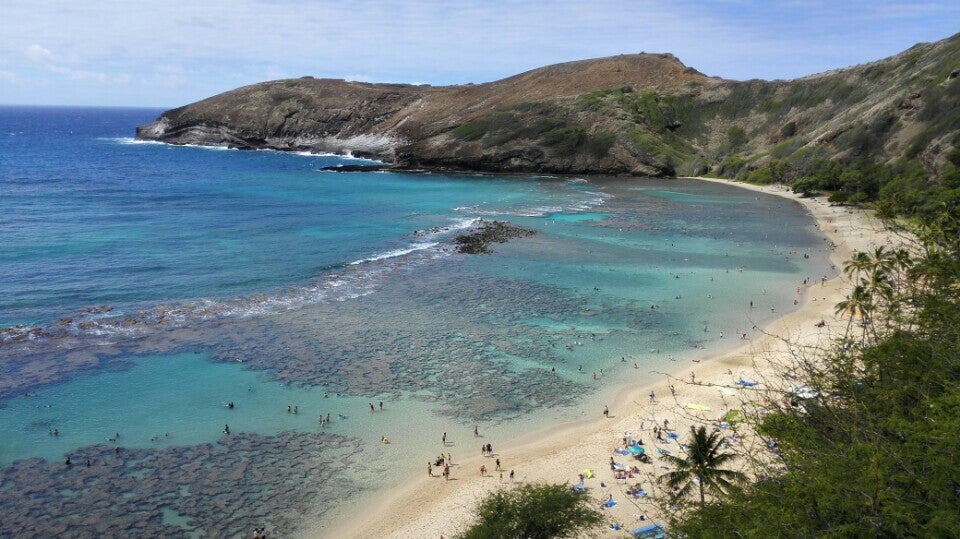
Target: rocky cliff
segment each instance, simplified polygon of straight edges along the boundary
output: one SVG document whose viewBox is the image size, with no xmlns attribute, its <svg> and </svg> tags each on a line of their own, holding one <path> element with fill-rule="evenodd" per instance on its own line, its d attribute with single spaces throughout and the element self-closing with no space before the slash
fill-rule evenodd
<svg viewBox="0 0 960 539">
<path fill-rule="evenodd" d="M 761 168 L 771 161 L 808 159 L 865 160 L 881 163 L 913 158 L 934 173 L 944 162 L 944 156 L 960 139 L 960 34 L 933 44 L 921 44 L 889 59 L 790 81 L 733 81 L 705 76 L 666 53 L 626 55 L 547 66 L 491 83 L 441 87 L 361 83 L 307 77 L 261 83 L 233 90 L 162 114 L 154 123 L 138 128 L 137 137 L 174 143 L 325 152 L 347 152 L 380 158 L 398 167 L 515 172 L 588 173 L 660 175 L 733 172 Z"/>
</svg>

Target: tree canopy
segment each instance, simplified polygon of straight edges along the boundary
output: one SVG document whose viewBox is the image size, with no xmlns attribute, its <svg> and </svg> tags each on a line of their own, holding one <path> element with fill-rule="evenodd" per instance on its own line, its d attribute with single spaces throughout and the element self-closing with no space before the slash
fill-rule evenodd
<svg viewBox="0 0 960 539">
<path fill-rule="evenodd" d="M 595 526 L 600 523 L 601 517 L 591 506 L 591 501 L 588 496 L 572 491 L 567 485 L 525 484 L 506 490 L 499 490 L 482 501 L 478 509 L 478 521 L 462 535 L 462 539 L 541 539 L 571 537 L 581 530 Z"/>
</svg>

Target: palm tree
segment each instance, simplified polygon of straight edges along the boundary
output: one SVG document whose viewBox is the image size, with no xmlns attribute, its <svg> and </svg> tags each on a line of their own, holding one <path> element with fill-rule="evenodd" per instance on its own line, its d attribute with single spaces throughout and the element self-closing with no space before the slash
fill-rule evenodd
<svg viewBox="0 0 960 539">
<path fill-rule="evenodd" d="M 866 324 L 868 315 L 873 311 L 873 299 L 869 290 L 862 284 L 856 286 L 852 292 L 847 298 L 836 305 L 836 313 L 840 315 L 847 314 L 850 316 L 846 332 L 848 336 L 855 317 L 859 315 L 863 318 L 863 322 Z"/>
<path fill-rule="evenodd" d="M 849 278 L 855 278 L 869 270 L 873 264 L 869 254 L 861 251 L 857 251 L 852 256 L 844 265 L 843 271 L 847 276 Z"/>
<path fill-rule="evenodd" d="M 708 435 L 704 426 L 698 428 L 691 426 L 691 438 L 684 458 L 665 454 L 665 459 L 677 469 L 659 476 L 658 481 L 673 489 L 679 488 L 678 495 L 683 496 L 691 491 L 695 483 L 699 485 L 700 506 L 705 506 L 705 491 L 710 490 L 720 494 L 728 492 L 734 485 L 746 482 L 747 478 L 744 473 L 721 468 L 735 458 L 735 454 L 721 452 L 722 439 L 719 432 L 714 432 Z"/>
</svg>

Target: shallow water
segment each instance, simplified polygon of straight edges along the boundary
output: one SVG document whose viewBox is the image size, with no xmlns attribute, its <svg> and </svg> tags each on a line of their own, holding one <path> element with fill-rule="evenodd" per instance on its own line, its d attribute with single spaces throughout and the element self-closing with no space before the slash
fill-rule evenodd
<svg viewBox="0 0 960 539">
<path fill-rule="evenodd" d="M 692 354 L 733 346 L 739 333 L 791 309 L 800 281 L 831 273 L 825 244 L 800 205 L 779 198 L 692 180 L 539 178 L 316 172 L 341 158 L 137 144 L 124 137 L 156 112 L 139 110 L 0 108 L 0 153 L 6 157 L 0 173 L 0 233 L 0 325 L 0 396 L 2 528 L 51 533 L 44 519 L 70 522 L 83 535 L 97 535 L 80 521 L 91 513 L 130 533 L 232 534 L 259 521 L 281 532 L 334 515 L 412 474 L 440 451 L 472 456 L 475 424 L 493 445 L 541 426 L 582 417 L 624 385 L 644 382 Z M 494 255 L 458 255 L 452 239 L 482 219 L 501 219 L 538 231 L 537 235 L 493 246 Z M 166 481 L 157 469 L 182 472 L 202 461 L 211 474 L 197 477 L 208 493 L 230 488 L 229 503 L 244 505 L 269 497 L 271 514 L 237 508 L 221 523 L 218 496 L 184 502 L 191 484 Z M 108 484 L 132 485 L 130 478 L 151 477 L 147 485 L 77 497 L 78 473 L 94 473 Z M 225 448 L 279 473 L 250 483 L 231 471 L 239 463 Z M 323 472 L 340 478 L 304 495 L 289 491 L 296 474 Z M 114 463 L 105 468 L 63 467 L 66 456 Z M 45 477 L 32 498 L 18 491 L 31 474 Z M 124 495 L 125 512 L 111 511 L 102 499 Z M 30 505 L 37 499 L 61 505 L 56 515 Z M 316 466 L 297 468 L 307 453 L 321 460 Z M 333 421 L 324 428 L 316 419 L 329 412 Z M 453 444 L 441 448 L 443 431 Z"/>
</svg>

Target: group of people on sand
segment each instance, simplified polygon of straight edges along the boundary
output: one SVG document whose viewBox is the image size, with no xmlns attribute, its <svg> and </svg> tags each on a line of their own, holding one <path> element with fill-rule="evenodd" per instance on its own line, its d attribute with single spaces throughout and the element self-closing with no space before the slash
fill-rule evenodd
<svg viewBox="0 0 960 539">
<path fill-rule="evenodd" d="M 428 477 L 434 477 L 433 470 L 434 466 L 442 467 L 442 476 L 445 480 L 449 480 L 450 476 L 450 467 L 451 463 L 449 459 L 445 459 L 442 454 L 435 460 L 434 464 L 428 461 L 427 465 Z"/>
<path fill-rule="evenodd" d="M 427 472 L 429 477 L 435 477 L 434 472 L 434 468 L 442 468 L 442 477 L 446 480 L 450 480 L 450 472 L 452 463 L 452 455 L 442 453 L 432 461 L 427 461 Z M 481 444 L 481 456 L 488 457 L 496 457 L 491 443 Z M 500 458 L 495 458 L 495 471 L 499 472 L 500 479 L 503 480 L 503 476 L 505 471 L 502 467 Z M 444 448 L 453 443 L 448 441 L 447 434 L 445 431 L 440 438 Z M 486 463 L 480 466 L 480 474 L 483 478 L 488 476 L 488 471 Z M 515 477 L 514 469 L 509 471 L 509 478 L 512 482 Z M 475 425 L 474 430 L 474 435 L 479 437 L 479 429 Z"/>
</svg>

